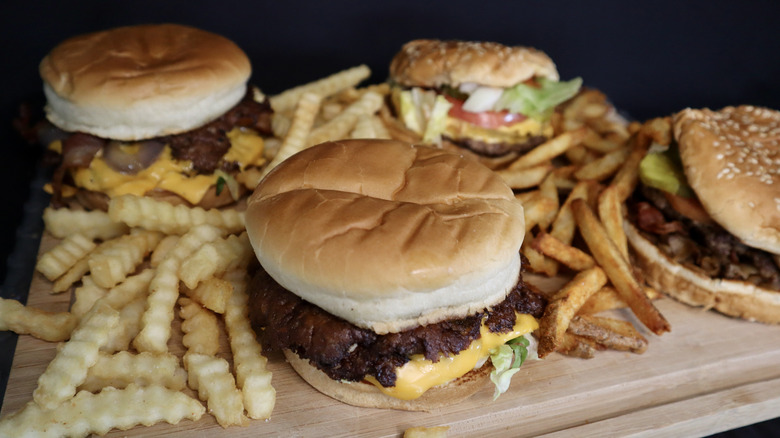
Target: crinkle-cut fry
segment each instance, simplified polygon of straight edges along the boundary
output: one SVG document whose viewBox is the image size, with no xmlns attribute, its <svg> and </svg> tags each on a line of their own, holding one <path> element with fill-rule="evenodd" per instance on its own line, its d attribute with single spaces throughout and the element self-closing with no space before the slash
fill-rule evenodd
<svg viewBox="0 0 780 438">
<path fill-rule="evenodd" d="M 190 388 L 197 390 L 200 400 L 207 401 L 208 411 L 216 418 L 218 423 L 224 428 L 233 425 L 245 426 L 249 421 L 244 414 L 244 408 L 241 391 L 236 387 L 234 377 L 230 372 L 228 362 L 222 358 L 195 353 L 185 355 L 184 359 L 185 367 L 187 371 Z"/>
<path fill-rule="evenodd" d="M 75 299 L 71 307 L 70 312 L 78 319 L 80 319 L 89 312 L 96 302 L 107 295 L 108 290 L 99 286 L 95 283 L 90 275 L 87 275 L 82 278 L 82 285 L 76 288 L 74 292 Z"/>
<path fill-rule="evenodd" d="M 269 98 L 271 105 L 275 112 L 283 112 L 292 110 L 296 105 L 304 93 L 312 93 L 324 97 L 332 95 L 350 87 L 354 87 L 370 76 L 370 69 L 365 65 L 360 65 L 333 74 L 324 78 L 289 89 Z"/>
<path fill-rule="evenodd" d="M 638 319 L 649 329 L 657 335 L 671 330 L 670 324 L 645 294 L 643 289 L 634 275 L 632 268 L 609 237 L 603 225 L 599 222 L 590 206 L 585 201 L 580 199 L 572 202 L 572 209 L 582 236 L 596 262 L 603 268 L 612 284 L 629 306 Z"/>
<path fill-rule="evenodd" d="M 66 272 L 81 259 L 91 252 L 97 245 L 89 238 L 82 234 L 75 233 L 65 238 L 50 250 L 41 255 L 36 264 L 36 269 L 51 281 L 55 280 Z"/>
<path fill-rule="evenodd" d="M 0 298 L 0 331 L 12 331 L 18 334 L 28 334 L 45 341 L 58 342 L 67 340 L 78 322 L 77 318 L 68 312 L 50 312 L 27 306 L 15 300 Z"/>
<path fill-rule="evenodd" d="M 564 153 L 565 151 L 581 142 L 585 135 L 585 128 L 573 131 L 565 132 L 547 141 L 531 150 L 509 165 L 509 169 L 515 170 L 533 167 L 548 161 Z"/>
<path fill-rule="evenodd" d="M 90 239 L 108 240 L 127 233 L 130 230 L 126 224 L 112 221 L 106 212 L 98 210 L 90 211 L 89 212 L 64 208 L 58 209 L 47 207 L 43 213 L 43 219 L 46 231 L 57 238 L 63 239 L 74 234 L 81 234 Z"/>
<path fill-rule="evenodd" d="M 274 112 L 271 119 L 271 129 L 274 136 L 278 138 L 284 138 L 287 134 L 290 128 L 292 121 L 290 117 L 285 114 L 278 112 Z"/>
<path fill-rule="evenodd" d="M 571 319 L 577 312 L 581 306 L 607 282 L 607 277 L 600 267 L 596 266 L 587 270 L 580 272 L 557 292 L 551 298 L 540 321 L 540 340 L 538 348 L 538 353 L 541 358 L 559 349 L 564 341 L 564 337 Z"/>
<path fill-rule="evenodd" d="M 191 289 L 195 288 L 201 281 L 222 273 L 228 270 L 247 265 L 254 253 L 245 231 L 239 236 L 231 235 L 226 238 L 206 243 L 183 261 L 178 271 L 179 277 L 186 286 Z"/>
<path fill-rule="evenodd" d="M 29 437 L 41 438 L 46 437 L 85 437 L 94 433 L 102 436 L 113 429 L 126 430 L 139 425 L 150 426 L 164 421 L 176 425 L 183 419 L 198 421 L 206 410 L 198 400 L 179 391 L 171 390 L 159 385 L 143 387 L 133 384 L 124 389 L 108 387 L 96 395 L 82 390 L 70 400 L 50 410 L 41 407 L 32 401 L 19 411 L 0 420 L 0 436 Z"/>
<path fill-rule="evenodd" d="M 112 329 L 117 325 L 119 318 L 119 313 L 108 305 L 97 304 L 93 307 L 81 321 L 71 334 L 70 338 L 58 352 L 38 380 L 38 385 L 33 394 L 33 398 L 37 404 L 46 409 L 53 409 L 76 393 L 76 388 L 83 383 L 86 377 L 88 368 L 94 365 L 97 361 L 100 347 L 105 344 Z"/>
<path fill-rule="evenodd" d="M 100 349 L 101 352 L 108 354 L 126 350 L 129 348 L 131 342 L 140 330 L 141 324 L 141 318 L 146 309 L 146 296 L 139 296 L 133 301 L 127 304 L 119 311 L 120 315 L 119 322 L 112 332 L 107 343 Z"/>
<path fill-rule="evenodd" d="M 152 252 L 150 259 L 150 267 L 157 267 L 167 256 L 170 250 L 174 247 L 180 236 L 172 234 L 164 236 L 157 245 Z"/>
<path fill-rule="evenodd" d="M 59 293 L 64 292 L 71 288 L 72 285 L 84 277 L 89 271 L 88 259 L 85 257 L 76 262 L 68 271 L 57 279 L 52 285 L 52 293 Z"/>
<path fill-rule="evenodd" d="M 137 274 L 129 276 L 125 281 L 109 290 L 100 300 L 105 302 L 110 305 L 115 309 L 119 310 L 137 298 L 146 296 L 148 288 L 155 273 L 154 269 L 148 268 Z"/>
<path fill-rule="evenodd" d="M 129 274 L 135 271 L 137 267 L 160 241 L 164 235 L 158 232 L 142 230 L 108 242 L 108 245 L 102 245 L 89 256 L 88 261 L 90 269 L 90 274 L 97 285 L 106 288 L 111 288 L 125 280 Z"/>
<path fill-rule="evenodd" d="M 171 324 L 174 318 L 174 307 L 179 294 L 179 280 L 177 273 L 182 260 L 205 243 L 221 238 L 226 230 L 210 225 L 197 225 L 180 238 L 163 263 L 158 266 L 149 287 L 149 295 L 147 301 L 147 309 L 142 318 L 142 329 L 133 341 L 133 345 L 139 352 L 148 351 L 163 353 L 167 351 L 167 345 L 171 332 Z"/>
<path fill-rule="evenodd" d="M 390 135 L 387 129 L 377 115 L 360 115 L 354 128 L 350 134 L 350 138 L 360 138 L 383 139 L 391 139 Z"/>
<path fill-rule="evenodd" d="M 186 386 L 186 371 L 181 367 L 178 356 L 165 353 L 155 353 L 145 352 L 134 354 L 127 351 L 121 351 L 114 354 L 101 353 L 95 365 L 89 368 L 86 380 L 80 385 L 79 390 L 84 390 L 92 392 L 99 392 L 102 388 L 110 386 L 121 389 L 133 384 L 140 386 L 160 385 L 173 390 L 183 390 Z"/>
<path fill-rule="evenodd" d="M 230 297 L 233 292 L 233 285 L 229 282 L 221 278 L 214 277 L 201 281 L 195 288 L 190 289 L 183 285 L 181 290 L 184 294 L 204 307 L 218 314 L 224 314 L 226 309 L 227 304 Z"/>
<path fill-rule="evenodd" d="M 262 176 L 264 176 L 283 161 L 298 152 L 306 148 L 307 139 L 312 129 L 316 116 L 319 111 L 322 101 L 322 96 L 312 93 L 304 93 L 297 104 L 290 127 L 287 132 L 282 143 L 273 158 L 263 169 Z"/>
<path fill-rule="evenodd" d="M 344 139 L 353 128 L 361 115 L 371 115 L 376 113 L 383 104 L 383 98 L 380 94 L 370 91 L 363 94 L 358 100 L 347 107 L 344 111 L 334 118 L 326 123 L 317 127 L 311 131 L 306 141 L 307 146 L 319 144 L 326 141 Z"/>
<path fill-rule="evenodd" d="M 188 298 L 183 297 L 178 300 L 180 307 L 180 315 L 182 319 L 181 329 L 184 334 L 182 338 L 182 343 L 187 349 L 187 354 L 191 354 L 195 353 L 214 356 L 219 350 L 219 335 L 220 331 L 217 319 L 214 313 L 203 307 L 198 303 Z"/>
<path fill-rule="evenodd" d="M 205 224 L 222 228 L 231 233 L 242 231 L 244 227 L 244 214 L 234 209 L 215 209 L 205 210 L 199 207 L 189 207 L 185 205 L 175 205 L 148 197 L 129 195 L 123 195 L 110 199 L 108 213 L 112 220 L 125 223 L 132 227 L 138 227 L 153 231 L 160 231 L 166 234 L 183 234 L 195 226 Z"/>
<path fill-rule="evenodd" d="M 267 368 L 267 360 L 262 354 L 262 348 L 251 325 L 248 314 L 247 275 L 244 270 L 235 270 L 226 274 L 225 278 L 233 284 L 233 293 L 229 301 L 224 318 L 226 328 L 233 356 L 234 368 L 238 387 L 242 390 L 244 405 L 249 417 L 253 419 L 269 419 L 275 405 L 276 392 L 271 383 L 272 374 Z"/>
</svg>

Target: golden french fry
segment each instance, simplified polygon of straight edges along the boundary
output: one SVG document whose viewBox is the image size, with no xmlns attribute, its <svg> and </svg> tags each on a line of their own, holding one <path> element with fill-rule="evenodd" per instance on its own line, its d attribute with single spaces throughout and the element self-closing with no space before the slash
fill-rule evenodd
<svg viewBox="0 0 780 438">
<path fill-rule="evenodd" d="M 149 287 L 149 295 L 147 301 L 147 309 L 142 318 L 142 329 L 133 341 L 133 345 L 139 352 L 148 351 L 162 353 L 167 352 L 167 345 L 171 332 L 171 324 L 174 318 L 174 307 L 179 294 L 179 280 L 177 272 L 182 260 L 205 243 L 218 239 L 224 235 L 225 230 L 209 225 L 201 225 L 194 227 L 180 238 L 163 263 L 158 266 Z"/>
<path fill-rule="evenodd" d="M 531 245 L 534 249 L 576 271 L 581 271 L 595 267 L 595 261 L 590 255 L 575 247 L 565 244 L 548 233 L 542 232 L 536 236 Z"/>
<path fill-rule="evenodd" d="M 100 350 L 102 353 L 111 354 L 120 351 L 128 350 L 130 344 L 140 331 L 141 325 L 141 318 L 146 309 L 146 296 L 139 296 L 134 300 L 123 306 L 119 312 L 119 321 L 116 327 L 112 331 L 108 341 Z"/>
<path fill-rule="evenodd" d="M 81 259 L 91 252 L 97 245 L 90 239 L 84 235 L 76 233 L 67 237 L 50 250 L 41 255 L 36 264 L 36 269 L 44 275 L 48 280 L 53 281 L 64 274 Z"/>
<path fill-rule="evenodd" d="M 513 170 L 534 167 L 545 162 L 547 162 L 560 155 L 570 148 L 580 143 L 585 135 L 585 129 L 580 129 L 573 131 L 565 132 L 555 137 L 536 147 L 510 164 L 509 169 Z"/>
<path fill-rule="evenodd" d="M 209 412 L 214 415 L 220 425 L 224 428 L 233 425 L 246 425 L 248 420 L 244 415 L 244 408 L 241 391 L 236 388 L 234 377 L 230 372 L 228 362 L 224 359 L 203 354 L 195 353 L 187 353 L 184 358 L 185 367 L 188 373 L 188 381 L 191 388 L 198 391 L 199 398 L 207 402 Z"/>
<path fill-rule="evenodd" d="M 622 146 L 622 143 L 612 138 L 600 135 L 593 130 L 588 128 L 587 132 L 582 141 L 582 145 L 593 151 L 601 153 L 608 153 L 618 149 Z"/>
<path fill-rule="evenodd" d="M 244 231 L 240 236 L 232 235 L 226 238 L 207 243 L 186 258 L 181 264 L 178 271 L 179 277 L 186 286 L 191 289 L 195 288 L 199 282 L 207 278 L 223 273 L 228 270 L 247 265 L 254 255 L 253 250 L 249 242 L 247 235 Z"/>
<path fill-rule="evenodd" d="M 571 319 L 588 299 L 606 283 L 607 278 L 601 267 L 596 266 L 579 273 L 556 293 L 550 300 L 540 321 L 540 338 L 537 355 L 541 358 L 557 350 L 562 344 Z"/>
<path fill-rule="evenodd" d="M 271 119 L 271 128 L 274 136 L 278 138 L 284 138 L 289 131 L 292 121 L 292 119 L 286 115 L 280 112 L 274 112 Z"/>
<path fill-rule="evenodd" d="M 91 277 L 97 285 L 106 288 L 111 288 L 125 280 L 130 273 L 134 272 L 136 268 L 159 242 L 163 237 L 161 233 L 150 231 L 140 231 L 136 233 L 129 234 L 103 244 L 90 254 L 88 261 Z"/>
<path fill-rule="evenodd" d="M 628 307 L 615 288 L 609 285 L 602 288 L 589 299 L 579 310 L 579 314 L 595 314 L 603 311 Z M 657 290 L 646 286 L 642 288 L 650 300 L 658 299 L 662 296 Z"/>
<path fill-rule="evenodd" d="M 253 191 L 262 179 L 263 173 L 259 168 L 255 167 L 248 167 L 243 171 L 237 174 L 235 178 L 237 182 L 238 182 L 251 191 Z"/>
<path fill-rule="evenodd" d="M 265 175 L 283 161 L 298 152 L 304 149 L 308 146 L 307 140 L 312 129 L 316 115 L 319 111 L 321 105 L 322 99 L 320 95 L 312 93 L 304 93 L 296 106 L 290 127 L 286 134 L 282 143 L 271 161 L 263 168 L 262 175 Z"/>
<path fill-rule="evenodd" d="M 671 117 L 659 117 L 645 122 L 640 129 L 643 133 L 645 135 L 649 137 L 651 141 L 668 147 L 672 140 L 672 134 Z"/>
<path fill-rule="evenodd" d="M 625 259 L 629 260 L 627 239 L 623 227 L 623 218 L 622 203 L 619 197 L 618 191 L 615 186 L 610 186 L 603 190 L 598 198 L 598 207 L 599 217 L 609 237 L 616 246 Z"/>
<path fill-rule="evenodd" d="M 620 201 L 623 202 L 632 194 L 638 182 L 639 176 L 639 163 L 646 154 L 648 146 L 646 141 L 642 141 L 635 135 L 628 143 L 632 148 L 630 153 L 624 162 L 622 167 L 620 168 L 611 182 L 618 194 Z"/>
<path fill-rule="evenodd" d="M 628 351 L 640 354 L 644 352 L 647 348 L 648 342 L 634 327 L 630 322 L 609 318 L 586 315 L 573 316 L 568 329 L 573 334 L 589 338 L 609 349 L 624 351 Z"/>
<path fill-rule="evenodd" d="M 122 283 L 109 290 L 100 300 L 108 304 L 115 309 L 119 310 L 131 302 L 140 297 L 146 297 L 149 286 L 154 275 L 154 269 L 146 269 L 135 275 L 130 276 Z"/>
<path fill-rule="evenodd" d="M 522 255 L 525 255 L 529 262 L 528 269 L 532 272 L 544 275 L 550 277 L 556 276 L 559 267 L 556 261 L 546 256 L 533 248 L 530 243 L 533 240 L 531 235 L 527 236 L 528 241 L 523 244 L 521 248 Z"/>
<path fill-rule="evenodd" d="M 204 308 L 198 303 L 187 298 L 180 298 L 178 302 L 180 306 L 180 315 L 182 319 L 181 329 L 184 334 L 182 339 L 182 343 L 187 349 L 187 354 L 197 353 L 214 356 L 219 350 L 219 326 L 215 314 Z"/>
<path fill-rule="evenodd" d="M 179 358 L 171 354 L 159 354 L 146 352 L 137 354 L 133 354 L 127 351 L 121 351 L 115 354 L 100 353 L 96 364 L 89 368 L 86 380 L 80 385 L 79 390 L 84 390 L 92 392 L 97 392 L 108 386 L 121 389 L 133 384 L 140 386 L 160 385 L 173 390 L 183 390 L 186 386 L 186 373 L 179 363 Z"/>
<path fill-rule="evenodd" d="M 383 99 L 381 95 L 375 92 L 367 92 L 360 97 L 357 101 L 350 105 L 336 117 L 324 124 L 311 130 L 306 141 L 306 146 L 310 146 L 322 143 L 326 141 L 342 139 L 346 137 L 356 124 L 361 115 L 370 115 L 375 114 L 379 110 L 383 103 Z"/>
<path fill-rule="evenodd" d="M 556 188 L 561 189 L 566 189 L 570 190 L 574 188 L 578 181 L 573 179 L 573 174 L 575 170 L 579 167 L 575 165 L 568 165 L 554 169 L 549 175 L 549 177 L 553 182 Z"/>
<path fill-rule="evenodd" d="M 607 178 L 616 172 L 626 160 L 631 151 L 630 147 L 623 147 L 614 151 L 608 153 L 583 165 L 574 173 L 574 177 L 580 180 L 592 180 L 601 181 Z"/>
<path fill-rule="evenodd" d="M 45 341 L 58 342 L 67 340 L 70 336 L 78 321 L 73 315 L 67 312 L 54 313 L 26 306 L 15 300 L 0 298 L 0 331 L 12 331 L 18 334 L 28 334 Z"/>
<path fill-rule="evenodd" d="M 342 90 L 355 86 L 370 76 L 370 69 L 365 65 L 360 65 L 334 74 L 324 78 L 292 88 L 269 98 L 271 105 L 275 112 L 283 112 L 292 110 L 299 101 L 302 95 L 306 93 L 316 94 L 322 97 L 332 95 Z"/>
<path fill-rule="evenodd" d="M 74 396 L 77 387 L 85 381 L 87 370 L 97 362 L 100 347 L 106 343 L 111 330 L 117 325 L 119 318 L 119 313 L 106 304 L 94 306 L 81 321 L 71 334 L 70 338 L 57 353 L 55 357 L 48 365 L 45 371 L 38 377 L 38 385 L 33 394 L 34 401 L 44 409 L 53 409 L 68 399 Z"/>
<path fill-rule="evenodd" d="M 110 199 L 108 214 L 114 221 L 123 222 L 132 227 L 139 227 L 151 231 L 160 231 L 166 234 L 183 234 L 195 226 L 205 224 L 225 229 L 228 233 L 244 231 L 244 214 L 234 209 L 217 209 L 205 210 L 199 207 L 189 207 L 185 205 L 176 205 L 146 197 L 130 195 L 123 195 Z"/>
<path fill-rule="evenodd" d="M 600 91 L 593 89 L 584 89 L 566 104 L 563 110 L 563 117 L 567 120 L 582 120 L 590 118 L 594 118 L 603 117 L 609 108 L 606 100 L 606 96 Z M 594 106 L 598 109 L 593 109 Z"/>
<path fill-rule="evenodd" d="M 107 295 L 108 290 L 97 285 L 93 280 L 91 276 L 87 275 L 82 278 L 82 285 L 76 288 L 74 292 L 74 296 L 75 298 L 70 310 L 71 314 L 78 319 L 80 319 L 89 312 L 97 301 Z"/>
<path fill-rule="evenodd" d="M 182 292 L 194 301 L 198 302 L 202 306 L 216 313 L 221 314 L 225 313 L 228 301 L 233 291 L 233 286 L 229 281 L 216 277 L 211 277 L 200 282 L 195 288 L 191 289 L 182 285 Z"/>
<path fill-rule="evenodd" d="M 43 436 L 64 437 L 87 436 L 94 433 L 103 436 L 112 429 L 126 430 L 139 425 L 149 426 L 164 421 L 174 425 L 183 419 L 198 420 L 206 410 L 201 403 L 182 392 L 168 389 L 158 385 L 143 387 L 131 385 L 124 389 L 108 387 L 96 395 L 82 390 L 70 400 L 51 409 L 43 408 L 32 400 L 19 411 L 0 420 L 0 436 Z"/>
<path fill-rule="evenodd" d="M 257 341 L 257 337 L 251 326 L 248 314 L 247 275 L 244 270 L 235 270 L 225 275 L 233 287 L 234 292 L 229 301 L 225 314 L 224 320 L 232 352 L 237 385 L 242 391 L 244 405 L 248 416 L 253 419 L 266 419 L 270 417 L 274 407 L 276 394 L 275 390 L 271 384 L 272 374 L 266 367 L 267 360 L 262 354 L 262 347 Z"/>
<path fill-rule="evenodd" d="M 176 235 L 167 235 L 163 237 L 153 251 L 150 258 L 150 265 L 153 267 L 157 267 L 167 256 L 170 251 L 176 244 L 180 236 Z"/>
<path fill-rule="evenodd" d="M 81 234 L 90 239 L 94 239 L 107 240 L 124 234 L 128 232 L 128 225 L 111 220 L 107 213 L 99 210 L 89 211 L 74 210 L 65 208 L 55 209 L 51 207 L 44 208 L 43 217 L 46 230 L 56 238 L 64 239 L 74 234 Z"/>
<path fill-rule="evenodd" d="M 371 116 L 363 114 L 359 116 L 355 125 L 351 132 L 349 133 L 349 137 L 353 139 L 374 139 L 378 138 L 378 134 L 375 130 L 374 124 L 372 121 Z"/>
<path fill-rule="evenodd" d="M 89 272 L 88 258 L 83 258 L 77 262 L 65 273 L 56 280 L 52 285 L 52 293 L 60 293 L 69 290 L 71 286 L 82 278 Z"/>
<path fill-rule="evenodd" d="M 495 171 L 504 181 L 508 185 L 514 189 L 523 189 L 538 186 L 547 176 L 553 168 L 552 162 L 543 162 L 532 167 L 518 168 L 517 169 L 509 168 Z"/>
<path fill-rule="evenodd" d="M 572 190 L 559 210 L 550 230 L 551 235 L 560 241 L 566 244 L 571 244 L 574 237 L 576 225 L 573 214 L 571 210 L 571 203 L 576 199 L 587 199 L 589 192 L 589 183 L 584 181 L 578 183 Z"/>
<path fill-rule="evenodd" d="M 604 349 L 591 339 L 566 332 L 563 337 L 563 341 L 557 351 L 568 356 L 586 359 L 594 358 L 596 351 Z"/>
<path fill-rule="evenodd" d="M 524 210 L 526 230 L 529 231 L 538 225 L 543 230 L 550 224 L 555 217 L 558 205 L 555 201 L 547 197 L 539 196 L 524 202 Z"/>
<path fill-rule="evenodd" d="M 610 239 L 603 226 L 598 220 L 592 210 L 584 200 L 573 200 L 572 209 L 582 236 L 596 261 L 604 270 L 614 286 L 640 321 L 654 333 L 658 335 L 670 330 L 670 325 L 645 294 L 642 288 L 634 276 L 631 267 L 615 245 Z"/>
</svg>

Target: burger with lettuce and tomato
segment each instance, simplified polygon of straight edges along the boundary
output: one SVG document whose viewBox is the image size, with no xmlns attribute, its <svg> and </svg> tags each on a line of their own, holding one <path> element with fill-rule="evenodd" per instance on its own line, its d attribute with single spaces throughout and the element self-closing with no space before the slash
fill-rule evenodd
<svg viewBox="0 0 780 438">
<path fill-rule="evenodd" d="M 780 177 L 780 111 L 744 105 L 714 111 L 709 109 L 686 109 L 669 118 L 669 145 L 651 144 L 648 153 L 640 164 L 640 184 L 627 204 L 628 218 L 626 232 L 648 283 L 687 304 L 712 308 L 728 315 L 769 323 L 780 323 Z"/>
<path fill-rule="evenodd" d="M 393 86 L 392 100 L 397 114 L 406 127 L 420 135 L 426 143 L 448 142 L 469 150 L 483 157 L 500 157 L 524 152 L 540 144 L 552 136 L 554 130 L 550 121 L 555 106 L 571 98 L 579 91 L 582 81 L 578 78 L 561 83 L 555 64 L 545 53 L 529 47 L 511 46 L 490 42 L 447 41 L 422 39 L 407 42 L 390 63 L 390 80 Z"/>
</svg>

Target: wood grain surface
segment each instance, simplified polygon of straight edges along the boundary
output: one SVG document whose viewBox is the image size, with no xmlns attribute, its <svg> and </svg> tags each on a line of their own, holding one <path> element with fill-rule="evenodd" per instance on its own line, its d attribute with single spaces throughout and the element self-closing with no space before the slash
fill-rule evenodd
<svg viewBox="0 0 780 438">
<path fill-rule="evenodd" d="M 108 436 L 252 437 L 257 436 L 334 436 L 399 437 L 408 427 L 449 425 L 449 436 L 560 436 L 599 437 L 611 435 L 632 436 L 701 436 L 773 418 L 780 413 L 780 333 L 780 327 L 732 319 L 716 313 L 689 307 L 667 298 L 655 302 L 671 324 L 672 331 L 660 337 L 643 330 L 650 343 L 647 352 L 641 355 L 611 351 L 600 352 L 591 360 L 571 358 L 555 354 L 542 361 L 528 361 L 514 377 L 510 391 L 492 402 L 492 388 L 487 387 L 463 403 L 431 412 L 406 412 L 352 407 L 333 400 L 310 387 L 292 371 L 281 356 L 271 355 L 269 363 L 277 396 L 276 407 L 270 421 L 251 421 L 248 427 L 221 428 L 208 413 L 199 422 L 183 421 L 177 425 L 164 424 L 111 432 Z M 5 415 L 19 409 L 30 400 L 38 378 L 55 354 L 56 345 L 21 335 L 18 343 L 1 413 Z M 65 311 L 71 303 L 69 294 L 51 295 L 47 280 L 35 273 L 27 304 L 48 310 Z M 543 288 L 555 288 L 555 281 L 529 277 Z M 182 349 L 178 335 L 170 343 L 171 351 L 180 353 Z M 634 320 L 626 311 L 617 311 L 617 315 Z M 52 243 L 45 237 L 42 249 Z M 224 356 L 230 359 L 225 347 Z"/>
</svg>

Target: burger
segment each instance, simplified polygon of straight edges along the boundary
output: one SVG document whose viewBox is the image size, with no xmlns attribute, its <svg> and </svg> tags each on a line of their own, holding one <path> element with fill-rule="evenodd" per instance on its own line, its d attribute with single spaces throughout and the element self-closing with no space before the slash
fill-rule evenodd
<svg viewBox="0 0 780 438">
<path fill-rule="evenodd" d="M 712 308 L 728 315 L 769 323 L 780 323 L 780 111 L 752 106 L 736 106 L 715 111 L 708 109 L 685 109 L 670 118 L 670 145 L 653 144 L 640 165 L 641 184 L 628 203 L 629 219 L 626 231 L 647 281 L 653 286 L 687 304 Z"/>
<path fill-rule="evenodd" d="M 211 208 L 235 202 L 245 190 L 241 174 L 264 163 L 262 134 L 270 133 L 271 107 L 259 91 L 247 85 L 252 68 L 246 54 L 231 41 L 221 36 L 195 28 L 174 24 L 156 24 L 121 27 L 73 37 L 56 46 L 40 63 L 46 101 L 45 113 L 49 123 L 39 129 L 39 138 L 56 155 L 57 165 L 50 188 L 55 206 L 73 200 L 88 208 L 105 210 L 110 198 L 125 194 L 154 197 L 172 202 Z"/>
<path fill-rule="evenodd" d="M 499 177 L 477 162 L 439 149 L 390 140 L 348 140 L 324 143 L 298 153 L 270 171 L 247 201 L 246 229 L 260 265 L 250 284 L 250 318 L 269 349 L 282 350 L 295 371 L 320 392 L 351 405 L 409 410 L 428 410 L 458 402 L 472 395 L 491 379 L 497 384 L 497 394 L 505 390 L 526 354 L 533 354 L 532 336 L 545 301 L 522 282 L 520 249 L 525 233 L 523 207 Z"/>
<path fill-rule="evenodd" d="M 484 157 L 499 157 L 514 153 L 522 153 L 545 141 L 554 133 L 550 120 L 555 106 L 571 98 L 579 91 L 582 82 L 579 78 L 560 83 L 556 66 L 546 54 L 531 47 L 509 46 L 491 42 L 444 41 L 424 39 L 407 42 L 393 59 L 390 66 L 390 79 L 393 89 L 392 98 L 397 115 L 408 128 L 422 136 L 424 142 L 440 142 L 451 143 Z"/>
</svg>

